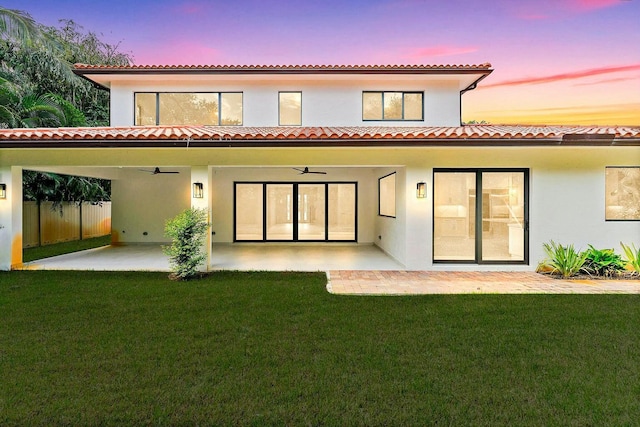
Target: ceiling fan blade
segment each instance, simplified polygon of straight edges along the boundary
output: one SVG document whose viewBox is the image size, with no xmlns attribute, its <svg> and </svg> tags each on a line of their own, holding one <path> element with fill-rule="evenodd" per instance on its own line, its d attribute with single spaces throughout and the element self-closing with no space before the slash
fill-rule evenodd
<svg viewBox="0 0 640 427">
<path fill-rule="evenodd" d="M 177 171 L 159 171 L 156 173 L 163 174 L 178 174 L 181 172 Z"/>
<path fill-rule="evenodd" d="M 317 174 L 327 174 L 327 172 L 321 171 L 310 171 L 306 173 Z"/>
</svg>

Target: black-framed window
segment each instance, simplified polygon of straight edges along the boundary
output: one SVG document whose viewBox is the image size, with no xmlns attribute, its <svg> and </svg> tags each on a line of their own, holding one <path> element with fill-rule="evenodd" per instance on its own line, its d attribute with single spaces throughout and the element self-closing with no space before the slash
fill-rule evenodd
<svg viewBox="0 0 640 427">
<path fill-rule="evenodd" d="M 464 169 L 433 169 L 433 263 L 528 264 L 529 260 L 528 238 L 529 234 L 529 169 L 466 168 Z"/>
<path fill-rule="evenodd" d="M 153 125 L 211 125 L 238 126 L 242 125 L 243 115 L 243 92 L 138 92 L 134 94 L 135 113 L 134 122 L 136 126 Z"/>
<path fill-rule="evenodd" d="M 381 216 L 396 218 L 396 172 L 393 172 L 378 179 L 378 215 Z"/>
<path fill-rule="evenodd" d="M 234 242 L 261 242 L 265 241 L 288 242 L 357 242 L 357 182 L 234 182 Z"/>
<path fill-rule="evenodd" d="M 302 126 L 302 92 L 298 91 L 297 92 L 291 91 L 290 92 L 282 91 L 278 95 L 278 103 L 279 125 L 284 126 Z"/>
<path fill-rule="evenodd" d="M 362 117 L 364 121 L 420 121 L 424 120 L 424 92 L 382 91 L 364 91 L 362 95 Z"/>
<path fill-rule="evenodd" d="M 605 220 L 610 221 L 636 221 L 640 220 L 640 166 L 609 166 L 605 168 Z"/>
</svg>

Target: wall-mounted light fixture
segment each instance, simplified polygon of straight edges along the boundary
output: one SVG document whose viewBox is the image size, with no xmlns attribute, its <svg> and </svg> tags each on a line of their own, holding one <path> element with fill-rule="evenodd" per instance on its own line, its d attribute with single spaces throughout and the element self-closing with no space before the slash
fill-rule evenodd
<svg viewBox="0 0 640 427">
<path fill-rule="evenodd" d="M 420 199 L 422 198 L 426 198 L 426 183 L 424 182 L 419 182 L 417 183 L 416 192 L 416 197 Z"/>
<path fill-rule="evenodd" d="M 195 182 L 194 184 L 193 182 L 193 198 L 203 198 L 204 191 L 203 187 L 203 183 L 199 182 Z"/>
<path fill-rule="evenodd" d="M 6 199 L 6 184 L 2 183 L 0 183 L 0 199 Z"/>
</svg>

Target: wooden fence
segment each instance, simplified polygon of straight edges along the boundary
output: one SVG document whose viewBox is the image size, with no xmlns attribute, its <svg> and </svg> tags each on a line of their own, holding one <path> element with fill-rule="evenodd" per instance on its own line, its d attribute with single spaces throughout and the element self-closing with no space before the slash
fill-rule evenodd
<svg viewBox="0 0 640 427">
<path fill-rule="evenodd" d="M 79 240 L 111 234 L 111 202 L 104 202 L 100 205 L 93 205 L 87 202 L 80 205 L 73 203 L 62 203 L 62 213 L 59 206 L 53 209 L 53 202 L 42 202 L 39 208 L 35 201 L 28 201 L 23 203 L 23 248 L 47 245 L 67 241 Z"/>
</svg>

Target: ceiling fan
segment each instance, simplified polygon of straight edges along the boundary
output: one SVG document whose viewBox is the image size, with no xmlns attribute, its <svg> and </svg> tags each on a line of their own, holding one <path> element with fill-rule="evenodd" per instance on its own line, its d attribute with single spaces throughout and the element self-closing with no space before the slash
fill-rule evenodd
<svg viewBox="0 0 640 427">
<path fill-rule="evenodd" d="M 299 171 L 301 175 L 302 174 L 327 174 L 327 172 L 321 171 L 310 171 L 308 167 L 304 167 L 304 169 L 296 168 L 292 168 L 295 170 Z"/>
<path fill-rule="evenodd" d="M 161 171 L 159 167 L 155 167 L 153 170 L 143 169 L 138 169 L 141 171 L 147 172 L 153 174 L 153 175 L 160 174 L 178 174 L 181 172 L 175 171 Z"/>
</svg>

